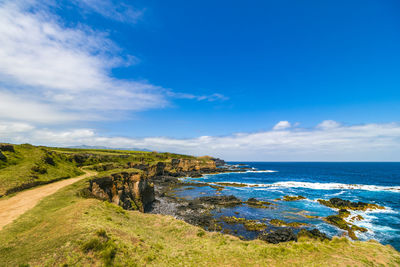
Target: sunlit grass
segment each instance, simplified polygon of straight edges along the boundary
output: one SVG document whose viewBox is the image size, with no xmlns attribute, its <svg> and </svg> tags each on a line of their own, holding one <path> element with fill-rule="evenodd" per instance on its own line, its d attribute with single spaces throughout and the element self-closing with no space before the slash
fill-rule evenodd
<svg viewBox="0 0 400 267">
<path fill-rule="evenodd" d="M 199 228 L 167 216 L 140 213 L 135 211 L 125 211 L 121 207 L 94 199 L 83 199 L 76 193 L 87 185 L 87 181 L 80 181 L 43 200 L 40 204 L 0 232 L 0 262 L 7 266 L 15 266 L 28 263 L 32 266 L 49 266 L 67 264 L 71 266 L 83 266 L 87 265 L 102 266 L 108 265 L 123 266 L 247 266 L 348 266 L 377 266 L 381 264 L 395 266 L 400 264 L 400 254 L 389 246 L 384 246 L 376 242 L 353 242 L 343 238 L 335 238 L 331 241 L 319 241 L 303 238 L 298 242 L 281 243 L 277 245 L 269 244 L 259 240 L 243 241 L 233 236 L 207 232 Z"/>
</svg>

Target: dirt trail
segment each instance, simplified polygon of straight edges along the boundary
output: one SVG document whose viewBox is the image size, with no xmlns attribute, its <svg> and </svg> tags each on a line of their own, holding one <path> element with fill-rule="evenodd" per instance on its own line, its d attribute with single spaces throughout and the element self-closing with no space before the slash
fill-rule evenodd
<svg viewBox="0 0 400 267">
<path fill-rule="evenodd" d="M 63 180 L 42 186 L 18 193 L 17 195 L 7 199 L 0 200 L 0 231 L 6 225 L 12 222 L 16 219 L 21 215 L 35 206 L 39 201 L 48 196 L 54 193 L 60 189 L 64 187 L 72 184 L 87 177 L 95 175 L 97 173 L 92 171 L 82 170 L 86 173 L 77 177 Z"/>
</svg>

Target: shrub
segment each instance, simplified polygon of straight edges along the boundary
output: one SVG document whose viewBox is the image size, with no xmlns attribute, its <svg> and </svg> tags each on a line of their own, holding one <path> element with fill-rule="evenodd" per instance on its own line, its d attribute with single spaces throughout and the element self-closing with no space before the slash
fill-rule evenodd
<svg viewBox="0 0 400 267">
<path fill-rule="evenodd" d="M 34 172 L 41 174 L 43 174 L 47 173 L 47 168 L 41 164 L 35 164 L 37 165 L 33 166 L 31 170 Z"/>
<path fill-rule="evenodd" d="M 203 237 L 205 234 L 206 233 L 202 230 L 199 230 L 197 234 L 198 237 Z"/>
</svg>

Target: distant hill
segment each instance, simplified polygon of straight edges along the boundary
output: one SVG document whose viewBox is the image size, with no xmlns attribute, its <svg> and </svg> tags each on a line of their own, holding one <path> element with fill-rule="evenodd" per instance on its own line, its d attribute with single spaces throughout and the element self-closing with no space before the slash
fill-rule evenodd
<svg viewBox="0 0 400 267">
<path fill-rule="evenodd" d="M 117 150 L 123 150 L 136 151 L 140 151 L 151 152 L 153 151 L 148 149 L 142 148 L 114 148 L 103 146 L 92 146 L 84 145 L 81 145 L 77 146 L 70 146 L 66 148 L 70 148 L 85 149 L 100 149 Z"/>
</svg>

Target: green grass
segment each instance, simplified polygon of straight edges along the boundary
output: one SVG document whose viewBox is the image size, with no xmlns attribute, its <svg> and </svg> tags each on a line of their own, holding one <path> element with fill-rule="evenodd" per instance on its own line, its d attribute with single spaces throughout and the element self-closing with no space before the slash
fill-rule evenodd
<svg viewBox="0 0 400 267">
<path fill-rule="evenodd" d="M 167 216 L 140 213 L 135 211 L 125 211 L 121 207 L 94 199 L 85 199 L 78 196 L 77 192 L 87 186 L 88 181 L 81 181 L 59 191 L 55 194 L 44 199 L 34 208 L 0 231 L 0 266 L 15 266 L 26 264 L 33 266 L 61 266 L 65 264 L 72 266 L 244 266 L 378 266 L 398 266 L 400 262 L 400 254 L 391 247 L 382 245 L 376 242 L 353 242 L 343 238 L 335 238 L 331 241 L 317 241 L 303 238 L 298 242 L 291 242 L 272 245 L 259 240 L 243 241 L 233 236 L 207 232 L 199 228 Z"/>
<path fill-rule="evenodd" d="M 7 162 L 0 162 L 0 195 L 4 195 L 8 191 L 22 186 L 28 184 L 38 184 L 55 180 L 76 176 L 82 173 L 73 161 L 71 163 L 65 155 L 58 153 L 49 153 L 48 149 L 25 144 L 26 145 L 14 145 L 15 152 L 3 152 L 7 158 Z"/>
<path fill-rule="evenodd" d="M 158 162 L 167 162 L 173 159 L 183 158 L 184 159 L 196 159 L 196 157 L 169 153 L 164 153 L 137 151 L 116 150 L 94 149 L 82 149 L 42 147 L 33 146 L 26 144 L 21 145 L 14 145 L 15 152 L 2 152 L 7 157 L 7 161 L 0 161 L 0 196 L 2 196 L 41 184 L 59 180 L 59 179 L 73 177 L 83 173 L 78 167 L 87 166 L 92 166 L 108 164 L 114 169 L 122 169 L 127 168 L 127 164 L 131 162 L 137 163 L 154 164 Z M 83 158 L 83 161 L 78 161 L 77 157 Z"/>
</svg>

